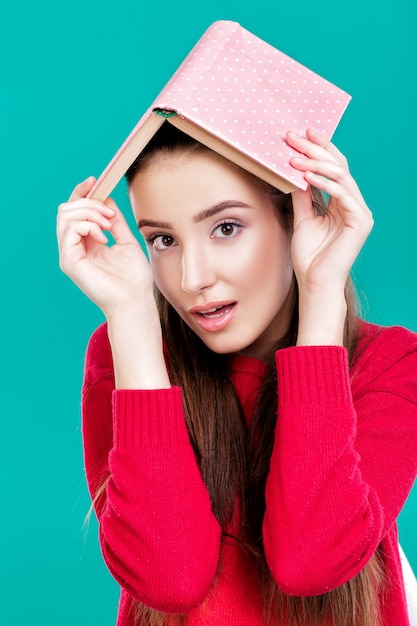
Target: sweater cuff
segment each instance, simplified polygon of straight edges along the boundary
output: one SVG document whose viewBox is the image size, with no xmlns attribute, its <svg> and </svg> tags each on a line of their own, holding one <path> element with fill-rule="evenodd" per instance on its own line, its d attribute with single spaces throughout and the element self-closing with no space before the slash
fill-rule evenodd
<svg viewBox="0 0 417 626">
<path fill-rule="evenodd" d="M 352 401 L 347 349 L 340 346 L 298 346 L 277 351 L 276 356 L 279 400 L 279 405 L 304 405 L 312 402 L 338 404 Z"/>
<path fill-rule="evenodd" d="M 113 412 L 114 446 L 116 448 L 173 447 L 189 443 L 189 439 L 185 421 L 182 400 L 182 390 L 178 387 L 173 387 L 169 389 L 147 390 L 113 390 Z"/>
</svg>

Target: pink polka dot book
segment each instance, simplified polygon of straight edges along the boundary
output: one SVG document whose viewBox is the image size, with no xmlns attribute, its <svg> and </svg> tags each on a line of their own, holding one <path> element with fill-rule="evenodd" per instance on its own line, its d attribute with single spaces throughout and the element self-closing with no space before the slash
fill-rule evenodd
<svg viewBox="0 0 417 626">
<path fill-rule="evenodd" d="M 286 193 L 308 186 L 302 174 L 290 165 L 289 160 L 296 153 L 285 142 L 286 131 L 293 130 L 303 135 L 308 128 L 314 128 L 330 139 L 336 128 L 351 98 L 347 93 L 234 22 L 215 21 L 202 36 L 121 146 L 90 192 L 90 197 L 105 200 L 130 166 L 163 123 L 172 124 L 187 134 L 268 183 Z"/>
</svg>

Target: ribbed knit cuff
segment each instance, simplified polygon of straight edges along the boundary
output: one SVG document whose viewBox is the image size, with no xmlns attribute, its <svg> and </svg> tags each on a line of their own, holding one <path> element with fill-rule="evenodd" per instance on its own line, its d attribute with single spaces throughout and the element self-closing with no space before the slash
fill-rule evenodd
<svg viewBox="0 0 417 626">
<path fill-rule="evenodd" d="M 189 442 L 184 416 L 182 400 L 182 390 L 176 386 L 170 389 L 152 390 L 114 390 L 113 395 L 114 442 L 115 448 L 140 448 L 152 446 L 165 447 L 174 447 Z"/>
<path fill-rule="evenodd" d="M 276 356 L 279 402 L 280 406 L 309 404 L 313 402 L 337 404 L 351 402 L 351 387 L 349 375 L 348 355 L 346 349 L 340 346 L 298 346 L 277 351 Z"/>
</svg>

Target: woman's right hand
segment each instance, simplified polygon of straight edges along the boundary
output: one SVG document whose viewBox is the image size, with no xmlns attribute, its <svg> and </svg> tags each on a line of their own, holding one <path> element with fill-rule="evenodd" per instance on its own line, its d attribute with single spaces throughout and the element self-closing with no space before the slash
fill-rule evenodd
<svg viewBox="0 0 417 626">
<path fill-rule="evenodd" d="M 68 201 L 58 207 L 57 232 L 60 255 L 60 267 L 88 297 L 100 307 L 106 316 L 113 316 L 121 311 L 143 305 L 147 298 L 153 299 L 153 278 L 149 264 L 136 238 L 132 233 L 117 205 L 110 198 L 104 202 L 86 198 L 95 181 L 93 176 L 76 186 Z M 109 231 L 115 240 L 114 245 L 108 245 L 108 240 L 103 231 Z"/>
</svg>

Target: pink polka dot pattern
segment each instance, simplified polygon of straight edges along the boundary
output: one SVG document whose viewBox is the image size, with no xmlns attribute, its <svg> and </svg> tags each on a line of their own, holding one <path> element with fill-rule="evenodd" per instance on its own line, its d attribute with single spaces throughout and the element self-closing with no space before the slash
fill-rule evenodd
<svg viewBox="0 0 417 626">
<path fill-rule="evenodd" d="M 288 56 L 257 37 L 234 22 L 221 21 L 213 23 L 183 62 L 151 107 L 170 109 L 200 125 L 277 173 L 298 187 L 307 188 L 302 174 L 290 166 L 289 159 L 294 153 L 285 142 L 285 134 L 290 129 L 303 134 L 311 127 L 331 137 L 350 99 L 348 94 Z"/>
</svg>

